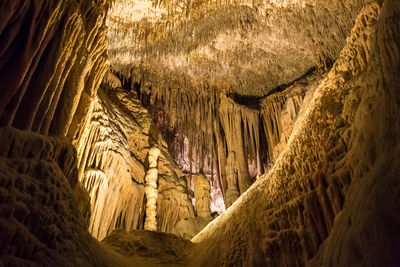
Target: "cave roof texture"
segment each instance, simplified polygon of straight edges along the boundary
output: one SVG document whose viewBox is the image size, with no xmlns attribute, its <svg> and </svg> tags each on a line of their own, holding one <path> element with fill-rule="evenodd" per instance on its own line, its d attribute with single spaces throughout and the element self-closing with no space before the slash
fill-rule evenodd
<svg viewBox="0 0 400 267">
<path fill-rule="evenodd" d="M 328 0 L 254 0 L 250 1 L 242 0 L 233 1 L 221 0 L 206 1 L 202 0 L 147 0 L 143 1 L 115 0 L 109 12 L 107 21 L 108 33 L 108 52 L 111 65 L 113 69 L 146 85 L 157 91 L 180 89 L 195 94 L 210 94 L 215 88 L 227 94 L 237 94 L 247 96 L 265 96 L 278 87 L 292 82 L 313 68 L 329 66 L 337 57 L 345 42 L 356 16 L 367 0 L 334 1 Z"/>
</svg>

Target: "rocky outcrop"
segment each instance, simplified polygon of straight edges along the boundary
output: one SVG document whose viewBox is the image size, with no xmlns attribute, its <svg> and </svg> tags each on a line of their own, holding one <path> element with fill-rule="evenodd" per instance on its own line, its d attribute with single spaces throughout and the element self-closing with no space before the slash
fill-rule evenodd
<svg viewBox="0 0 400 267">
<path fill-rule="evenodd" d="M 382 2 L 373 2 L 362 10 L 340 56 L 327 77 L 318 86 L 308 109 L 295 127 L 287 147 L 268 174 L 262 177 L 224 214 L 212 222 L 209 226 L 193 239 L 198 249 L 192 262 L 202 266 L 211 261 L 218 266 L 228 266 L 236 264 L 244 266 L 301 266 L 307 263 L 311 266 L 394 266 L 398 264 L 399 216 L 394 206 L 399 204 L 399 176 L 398 161 L 400 136 L 397 99 L 399 99 L 399 22 L 400 4 L 396 1 L 386 0 L 381 11 Z"/>
</svg>

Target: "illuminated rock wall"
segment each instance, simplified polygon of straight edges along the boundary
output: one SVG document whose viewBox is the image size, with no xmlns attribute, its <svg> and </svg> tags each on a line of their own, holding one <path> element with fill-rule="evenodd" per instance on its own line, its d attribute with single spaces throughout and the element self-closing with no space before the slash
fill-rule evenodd
<svg viewBox="0 0 400 267">
<path fill-rule="evenodd" d="M 99 265 L 106 264 L 107 260 L 100 260 L 101 249 L 87 233 L 87 225 L 79 213 L 74 195 L 78 180 L 76 152 L 71 144 L 83 130 L 91 111 L 92 103 L 107 67 L 105 53 L 106 45 L 104 21 L 108 7 L 108 1 L 36 1 L 16 1 L 0 1 L 0 144 L 1 151 L 0 162 L 0 223 L 0 265 L 8 266 L 91 265 Z"/>
<path fill-rule="evenodd" d="M 278 78 L 282 67 L 289 70 L 281 79 L 271 79 L 271 87 L 290 81 L 316 62 L 321 66 L 338 58 L 328 75 L 309 80 L 304 91 L 300 81 L 284 94 L 279 90 L 259 100 L 261 107 L 280 112 L 261 116 L 262 109 L 254 109 L 262 118 L 250 114 L 248 103 L 238 96 L 252 86 L 228 90 L 233 83 L 223 82 L 210 86 L 202 84 L 172 87 L 175 81 L 167 82 L 159 77 L 184 77 L 172 74 L 163 64 L 153 64 L 169 74 L 157 76 L 153 71 L 127 72 L 126 77 L 140 77 L 135 80 L 124 79 L 138 89 L 140 100 L 131 92 L 115 89 L 122 84 L 112 77 L 106 80 L 112 87 L 96 92 L 106 70 L 104 21 L 108 3 L 100 0 L 32 1 L 1 1 L 0 4 L 0 231 L 0 266 L 148 266 L 160 264 L 196 266 L 298 266 L 399 266 L 400 147 L 399 97 L 400 57 L 400 2 L 393 0 L 373 1 L 362 12 L 349 36 L 352 18 L 365 1 L 274 1 L 268 6 L 275 29 L 264 27 L 277 42 L 270 46 L 273 50 L 286 43 L 286 47 L 274 57 L 270 54 L 259 59 L 274 61 L 271 71 Z M 224 194 L 228 185 L 225 165 L 234 166 L 233 176 L 240 172 L 228 152 L 228 140 L 233 133 L 224 133 L 226 125 L 219 123 L 220 88 L 233 106 L 224 116 L 239 117 L 244 128 L 241 132 L 245 160 L 252 145 L 250 130 L 256 125 L 271 135 L 273 147 L 266 147 L 276 163 L 266 175 L 260 177 L 230 208 L 190 242 L 165 233 L 138 231 L 127 233 L 121 229 L 104 242 L 97 242 L 86 229 L 104 236 L 114 228 L 140 229 L 144 219 L 144 177 L 147 169 L 146 154 L 156 143 L 160 147 L 157 209 L 158 231 L 171 231 L 183 218 L 194 219 L 194 212 L 188 196 L 186 180 L 169 153 L 165 143 L 141 103 L 148 98 L 160 101 L 167 109 L 174 126 L 181 125 L 199 164 L 207 165 L 214 169 L 212 181 L 219 178 Z M 254 15 L 249 2 L 243 7 L 227 7 L 228 3 L 218 1 L 209 5 L 225 7 L 204 12 L 217 20 L 208 20 L 199 14 L 183 9 L 192 18 L 200 18 L 205 31 L 217 24 L 227 16 L 216 16 L 225 12 L 237 23 L 230 24 L 248 29 Z M 165 50 L 187 48 L 188 39 L 197 37 L 185 21 L 174 36 Z M 140 49 L 156 54 L 158 37 L 142 31 L 144 38 L 138 40 Z M 247 30 L 237 39 L 233 31 L 213 44 L 220 48 L 228 40 L 254 38 Z M 304 41 L 312 47 L 303 51 L 299 39 L 285 38 L 297 32 L 314 38 Z M 295 47 L 300 47 L 294 57 L 278 68 L 278 62 Z M 240 57 L 243 51 L 255 51 L 238 42 L 243 49 L 229 51 Z M 199 66 L 191 60 L 175 60 L 176 64 Z M 251 66 L 260 66 L 247 59 L 259 56 L 255 53 L 242 57 Z M 220 78 L 233 69 L 215 65 L 222 70 Z M 238 193 L 242 193 L 238 182 L 230 183 Z M 218 61 L 220 53 L 215 50 L 210 57 Z M 267 97 L 276 97 L 283 100 L 263 102 Z M 104 197 L 115 189 L 113 201 Z M 168 16 L 168 26 L 179 22 Z M 290 69 L 302 60 L 300 69 Z M 202 95 L 192 88 L 206 89 Z M 209 73 L 207 61 L 202 73 Z M 259 95 L 257 88 L 248 94 Z M 194 71 L 193 77 L 205 78 Z M 338 56 L 347 36 L 347 44 Z M 128 51 L 117 47 L 119 53 Z"/>
<path fill-rule="evenodd" d="M 146 172 L 152 168 L 148 155 L 150 149 L 154 144 L 161 148 L 161 153 L 156 166 L 158 170 L 158 177 L 157 184 L 158 196 L 153 200 L 157 202 L 157 215 L 158 231 L 170 231 L 177 221 L 194 216 L 194 210 L 187 189 L 186 179 L 174 162 L 166 147 L 157 128 L 152 121 L 146 109 L 142 106 L 135 93 L 119 88 L 113 88 L 109 85 L 121 86 L 116 77 L 108 73 L 103 86 L 99 91 L 90 122 L 78 144 L 79 179 L 90 196 L 90 203 L 82 204 L 82 211 L 90 220 L 89 230 L 92 235 L 100 240 L 117 228 L 122 228 L 128 231 L 136 229 L 143 229 L 146 218 L 145 209 L 145 180 Z"/>
<path fill-rule="evenodd" d="M 106 1 L 5 1 L 1 3 L 1 12 L 2 22 L 0 29 L 2 44 L 0 53 L 1 57 L 1 73 L 0 82 L 4 87 L 0 94 L 0 103 L 1 125 L 6 125 L 47 135 L 48 134 L 76 138 L 83 129 L 91 108 L 91 102 L 94 98 L 107 67 L 105 58 L 106 40 L 104 22 L 108 5 Z"/>
<path fill-rule="evenodd" d="M 210 205 L 211 207 L 210 194 L 210 185 L 208 181 L 204 175 L 200 174 L 201 175 L 196 175 L 193 177 L 194 191 L 195 198 L 196 202 L 195 201 L 196 212 L 197 216 L 202 217 L 209 217 L 211 214 Z"/>
</svg>

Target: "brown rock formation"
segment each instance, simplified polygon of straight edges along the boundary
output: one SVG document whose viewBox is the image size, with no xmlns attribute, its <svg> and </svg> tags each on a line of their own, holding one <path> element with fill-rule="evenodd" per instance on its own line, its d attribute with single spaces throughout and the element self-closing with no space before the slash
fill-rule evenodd
<svg viewBox="0 0 400 267">
<path fill-rule="evenodd" d="M 149 150 L 148 160 L 149 162 L 149 168 L 146 174 L 145 180 L 146 186 L 145 184 L 146 202 L 146 216 L 145 220 L 144 229 L 156 231 L 157 229 L 157 206 L 156 206 L 158 195 L 157 185 L 158 175 L 157 162 L 160 152 L 159 148 L 153 147 Z"/>
<path fill-rule="evenodd" d="M 100 83 L 107 68 L 105 54 L 106 42 L 104 28 L 104 21 L 108 5 L 108 1 L 99 1 L 91 3 L 71 1 L 3 1 L 0 6 L 2 21 L 0 28 L 2 44 L 1 49 L 1 75 L 0 82 L 4 87 L 0 94 L 0 102 L 1 125 L 6 125 L 25 130 L 31 130 L 45 135 L 50 134 L 75 138 L 84 128 L 88 114 L 91 109 L 91 101 L 95 96 Z"/>
<path fill-rule="evenodd" d="M 162 147 L 162 140 L 158 141 L 158 133 L 152 133 L 152 121 L 146 109 L 144 109 L 134 93 L 126 91 L 121 88 L 108 88 L 105 93 L 101 88 L 97 98 L 89 125 L 78 144 L 78 154 L 80 170 L 80 180 L 90 195 L 90 209 L 87 208 L 87 215 L 90 219 L 89 232 L 100 241 L 116 228 L 122 228 L 128 231 L 139 229 L 143 229 L 145 219 L 149 213 L 145 212 L 145 192 L 146 162 L 150 163 L 148 156 L 152 143 L 158 144 L 162 151 L 158 163 L 158 169 L 150 164 L 149 168 L 153 168 L 152 172 L 157 171 L 159 179 L 155 184 L 154 188 L 158 188 L 158 196 L 154 198 L 152 203 L 157 209 L 159 229 L 163 231 L 171 231 L 175 223 L 184 218 L 194 217 L 193 207 L 188 196 L 186 183 L 177 167 L 168 153 L 167 149 Z M 113 83 L 117 85 L 115 77 L 108 73 L 104 87 L 110 86 L 109 80 L 113 79 Z M 168 195 L 167 199 L 163 195 Z"/>
<path fill-rule="evenodd" d="M 204 175 L 200 174 L 201 175 L 195 175 L 193 178 L 195 202 L 195 205 L 197 216 L 202 217 L 210 217 L 211 213 L 210 207 L 211 205 L 210 189 L 210 185 L 208 181 Z"/>
<path fill-rule="evenodd" d="M 395 0 L 320 0 L 206 2 L 99 0 L 0 1 L 0 197 L 0 266 L 372 266 L 399 266 L 400 242 L 400 167 L 400 2 Z M 158 172 L 157 199 L 152 198 L 152 212 L 145 213 L 145 186 L 147 165 Z M 229 209 L 210 223 L 208 194 L 217 190 L 223 193 Z M 199 199 L 196 218 L 186 184 L 189 177 L 200 172 L 206 174 L 195 183 L 205 185 L 194 194 Z M 181 235 L 142 230 L 147 214 L 155 214 L 154 203 L 156 207 L 157 230 Z M 106 34 L 112 70 L 122 79 L 106 72 Z M 147 159 L 152 147 L 159 148 L 159 159 Z M 189 238 L 207 224 L 206 228 L 190 241 L 181 238 Z M 114 5 L 106 20 L 111 1 Z M 267 171 L 255 181 L 255 175 Z"/>
<path fill-rule="evenodd" d="M 8 127 L 1 127 L 0 132 L 1 153 L 0 158 L 0 264 L 4 266 L 28 266 L 33 265 L 44 266 L 57 265 L 61 266 L 82 265 L 99 265 L 108 264 L 107 258 L 101 258 L 102 250 L 92 239 L 87 230 L 87 226 L 84 222 L 77 208 L 72 189 L 77 177 L 76 159 L 73 146 L 66 139 L 45 136 Z"/>
</svg>

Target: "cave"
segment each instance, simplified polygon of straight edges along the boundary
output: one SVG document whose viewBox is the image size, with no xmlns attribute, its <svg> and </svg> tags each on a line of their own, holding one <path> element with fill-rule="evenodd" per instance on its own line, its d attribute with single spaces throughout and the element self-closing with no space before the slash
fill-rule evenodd
<svg viewBox="0 0 400 267">
<path fill-rule="evenodd" d="M 0 0 L 0 266 L 369 266 L 390 267 L 400 266 L 400 1 L 396 0 L 172 0 Z"/>
</svg>

